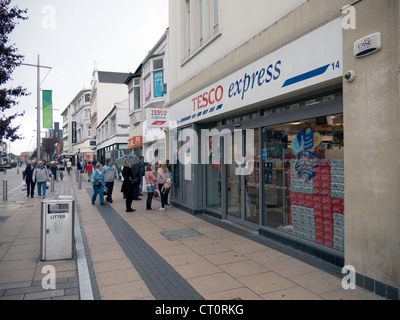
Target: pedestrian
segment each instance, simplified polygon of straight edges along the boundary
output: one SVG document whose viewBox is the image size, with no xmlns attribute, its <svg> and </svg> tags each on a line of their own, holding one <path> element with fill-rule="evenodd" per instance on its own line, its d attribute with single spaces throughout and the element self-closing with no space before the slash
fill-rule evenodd
<svg viewBox="0 0 400 320">
<path fill-rule="evenodd" d="M 106 205 L 104 201 L 104 188 L 105 184 L 104 175 L 102 172 L 102 164 L 97 164 L 95 172 L 94 170 L 93 178 L 93 182 L 92 184 L 93 188 L 92 205 L 95 205 L 97 194 L 99 194 L 100 204 L 101 206 Z"/>
<path fill-rule="evenodd" d="M 67 170 L 69 176 L 72 169 L 72 164 L 71 160 L 68 160 L 67 165 Z"/>
<path fill-rule="evenodd" d="M 168 196 L 171 185 L 172 182 L 170 178 L 167 178 L 161 190 L 160 191 L 161 196 L 164 192 L 164 199 L 167 200 L 168 198 Z M 167 203 L 165 204 L 165 208 L 168 208 L 173 206 Z"/>
<path fill-rule="evenodd" d="M 146 187 L 148 195 L 146 203 L 146 211 L 155 211 L 151 207 L 153 195 L 153 193 L 156 189 L 156 186 L 157 180 L 153 172 L 152 173 L 153 168 L 152 164 L 147 164 L 146 167 L 145 177 L 146 183 Z"/>
<path fill-rule="evenodd" d="M 38 197 L 43 197 L 43 200 L 46 196 L 46 185 L 48 180 L 49 182 L 49 171 L 42 161 L 37 162 L 39 163 L 37 169 L 36 167 L 33 173 L 32 178 L 34 182 L 37 182 L 38 190 Z"/>
<path fill-rule="evenodd" d="M 77 164 L 77 171 L 79 172 L 80 171 L 81 172 L 82 171 L 82 167 L 80 162 L 78 159 Z"/>
<path fill-rule="evenodd" d="M 112 195 L 114 184 L 115 179 L 119 180 L 118 179 L 118 171 L 115 165 L 113 165 L 113 161 L 112 159 L 108 159 L 106 165 L 103 167 L 102 172 L 103 172 L 106 185 L 107 189 L 108 189 L 107 196 L 106 198 L 107 202 L 111 203 L 113 202 Z"/>
<path fill-rule="evenodd" d="M 159 210 L 164 212 L 167 201 L 165 196 L 167 195 L 166 188 L 163 193 L 161 191 L 163 188 L 164 184 L 166 181 L 170 176 L 169 172 L 167 168 L 166 164 L 160 163 L 157 172 L 157 178 L 158 188 L 160 192 L 161 198 L 161 207 Z"/>
<path fill-rule="evenodd" d="M 142 181 L 141 172 L 141 167 L 139 161 L 140 161 L 138 157 L 137 160 L 137 162 L 131 167 L 134 179 L 134 183 L 133 200 L 135 201 L 139 201 L 142 199 L 140 198 L 139 197 L 140 191 L 141 179 Z"/>
<path fill-rule="evenodd" d="M 59 164 L 59 171 L 60 181 L 63 181 L 63 177 L 65 169 L 65 166 L 63 162 L 62 161 L 60 166 Z"/>
<path fill-rule="evenodd" d="M 134 176 L 129 161 L 124 161 L 123 166 L 122 175 L 124 179 L 121 190 L 125 195 L 126 197 L 126 212 L 133 212 L 137 211 L 131 208 L 132 204 L 134 192 Z"/>
<path fill-rule="evenodd" d="M 35 167 L 35 162 L 36 161 L 32 160 L 29 165 L 26 166 L 26 168 L 23 173 L 23 180 L 24 178 L 27 186 L 27 197 L 28 199 L 31 195 L 31 198 L 34 198 L 34 195 L 35 183 L 33 180 L 33 174 Z"/>
<path fill-rule="evenodd" d="M 56 162 L 54 162 L 56 161 L 52 162 L 50 168 L 49 168 L 51 172 L 54 177 L 54 180 L 57 181 L 57 171 L 59 170 Z"/>
<path fill-rule="evenodd" d="M 140 182 L 139 189 L 139 195 L 142 196 L 143 184 L 143 178 L 145 175 L 147 163 L 148 162 L 144 162 L 144 158 L 145 157 L 141 156 L 139 158 L 139 165 L 141 170 L 140 173 L 140 179 L 139 184 Z"/>
<path fill-rule="evenodd" d="M 88 174 L 88 182 L 91 182 L 92 177 L 94 169 L 95 169 L 94 166 L 91 161 L 88 161 L 87 166 L 85 172 L 89 173 Z"/>
</svg>

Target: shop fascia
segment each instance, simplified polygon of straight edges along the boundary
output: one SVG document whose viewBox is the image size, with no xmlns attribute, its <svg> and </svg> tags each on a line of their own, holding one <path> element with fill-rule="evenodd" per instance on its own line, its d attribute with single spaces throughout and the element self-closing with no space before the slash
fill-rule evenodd
<svg viewBox="0 0 400 320">
<path fill-rule="evenodd" d="M 172 119 L 176 119 L 174 123 L 170 122 L 170 128 L 178 128 L 216 116 L 227 115 L 237 111 L 244 107 L 258 103 L 328 81 L 343 77 L 342 34 L 342 19 L 338 18 L 245 67 L 218 82 L 179 102 L 170 109 Z M 254 167 L 254 130 L 246 130 L 245 156 L 242 156 L 242 130 L 226 131 L 218 133 L 205 130 L 201 135 L 201 144 L 208 143 L 206 137 L 211 135 L 216 142 L 215 137 L 223 136 L 228 146 L 224 152 L 224 163 L 232 165 L 232 158 L 239 167 L 236 173 L 242 175 L 251 174 Z M 182 129 L 176 137 L 171 136 L 171 151 L 176 153 L 180 162 L 184 164 L 209 164 L 209 146 L 201 145 L 201 156 L 197 153 L 199 141 L 196 131 L 189 129 Z M 213 147 L 218 146 L 212 151 L 213 161 L 218 161 L 220 155 L 218 143 L 213 143 Z M 178 142 L 186 142 L 181 148 L 177 148 Z M 230 140 L 233 134 L 235 143 L 233 147 Z M 232 156 L 228 150 L 234 151 Z"/>
</svg>

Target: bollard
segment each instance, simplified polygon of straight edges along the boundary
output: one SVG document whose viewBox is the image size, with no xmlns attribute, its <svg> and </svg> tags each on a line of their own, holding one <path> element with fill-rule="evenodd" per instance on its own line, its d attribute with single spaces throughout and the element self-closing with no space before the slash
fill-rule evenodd
<svg viewBox="0 0 400 320">
<path fill-rule="evenodd" d="M 79 172 L 78 188 L 79 190 L 82 189 L 82 174 L 83 173 Z"/>
<path fill-rule="evenodd" d="M 19 176 L 19 168 L 17 168 L 17 173 Z"/>
<path fill-rule="evenodd" d="M 7 201 L 8 195 L 7 196 L 8 191 L 7 184 L 8 183 L 7 180 L 3 180 L 3 201 Z"/>
<path fill-rule="evenodd" d="M 51 177 L 51 191 L 54 192 L 54 190 L 55 184 L 54 186 L 55 182 L 55 179 L 53 174 Z"/>
</svg>

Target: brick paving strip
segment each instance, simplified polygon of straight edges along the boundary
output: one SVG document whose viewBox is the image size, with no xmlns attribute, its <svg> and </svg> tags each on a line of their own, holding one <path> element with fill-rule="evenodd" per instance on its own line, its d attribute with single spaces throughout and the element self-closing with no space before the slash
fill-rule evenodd
<svg viewBox="0 0 400 320">
<path fill-rule="evenodd" d="M 60 278 L 56 279 L 56 289 L 52 290 L 44 290 L 42 286 L 41 280 L 30 281 L 5 284 L 0 284 L 0 297 L 5 300 L 9 299 L 14 300 L 20 299 L 21 300 L 39 300 L 50 299 L 54 300 L 67 299 L 74 299 L 78 300 L 79 292 L 78 277 L 70 277 L 68 278 Z"/>
<path fill-rule="evenodd" d="M 156 300 L 203 300 L 203 298 L 178 272 L 155 251 L 150 245 L 146 243 L 134 229 L 110 206 L 105 206 L 98 209 L 102 217 L 110 229 L 114 236 L 126 255 L 133 265 Z M 87 189 L 88 194 L 91 195 L 92 189 Z"/>
</svg>

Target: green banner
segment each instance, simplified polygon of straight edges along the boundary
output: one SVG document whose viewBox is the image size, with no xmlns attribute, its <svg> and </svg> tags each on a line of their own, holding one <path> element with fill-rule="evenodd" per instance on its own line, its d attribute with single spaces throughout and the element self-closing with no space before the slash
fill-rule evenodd
<svg viewBox="0 0 400 320">
<path fill-rule="evenodd" d="M 53 120 L 52 95 L 52 91 L 50 90 L 44 90 L 42 91 L 43 97 L 43 128 L 47 128 L 52 129 L 53 124 Z"/>
</svg>

